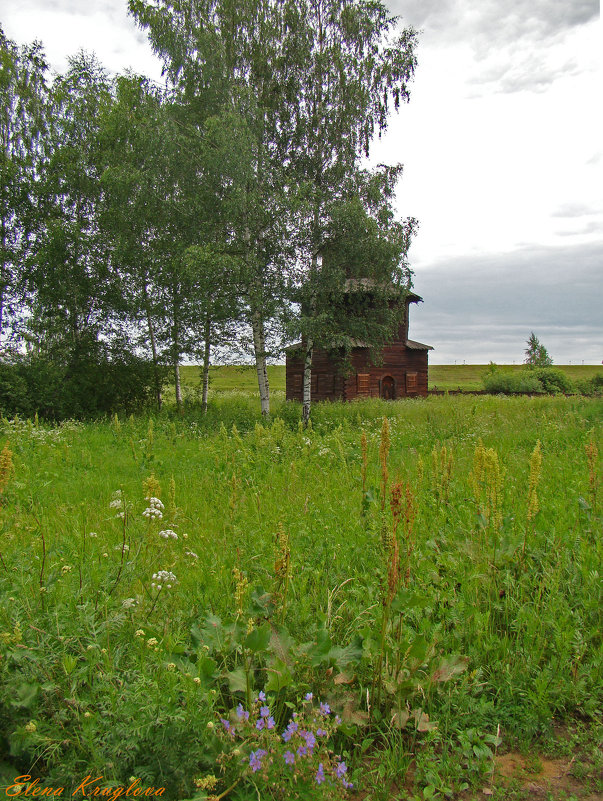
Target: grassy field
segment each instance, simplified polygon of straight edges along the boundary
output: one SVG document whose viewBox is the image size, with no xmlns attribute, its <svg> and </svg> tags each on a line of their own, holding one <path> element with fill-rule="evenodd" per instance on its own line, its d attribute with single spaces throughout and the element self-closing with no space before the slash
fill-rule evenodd
<svg viewBox="0 0 603 801">
<path fill-rule="evenodd" d="M 497 778 L 515 753 L 524 775 L 539 775 L 538 760 L 565 759 L 571 796 L 596 798 L 601 791 L 597 720 L 601 714 L 601 523 L 599 490 L 602 400 L 578 398 L 435 397 L 388 404 L 377 400 L 315 406 L 310 430 L 298 427 L 299 408 L 276 397 L 272 423 L 262 424 L 252 394 L 216 392 L 207 415 L 145 417 L 52 427 L 17 420 L 1 422 L 0 470 L 0 793 L 23 773 L 70 795 L 88 774 L 102 777 L 97 787 L 162 786 L 168 799 L 418 799 L 470 797 L 489 787 L 496 799 L 527 798 L 526 784 Z M 217 371 L 240 384 L 243 372 Z"/>
<path fill-rule="evenodd" d="M 489 365 L 429 365 L 429 388 L 445 390 L 459 389 L 472 390 L 483 389 L 482 379 Z M 210 376 L 210 386 L 217 391 L 239 390 L 257 392 L 257 378 L 254 366 L 231 366 L 211 367 Z M 603 372 L 603 366 L 591 365 L 560 365 L 559 368 L 573 380 L 589 378 L 598 373 Z M 272 390 L 285 392 L 285 367 L 280 365 L 268 367 L 269 382 Z M 182 384 L 192 389 L 199 386 L 199 367 L 185 366 L 182 370 Z M 523 365 L 501 366 L 504 371 L 515 372 L 523 370 Z"/>
</svg>

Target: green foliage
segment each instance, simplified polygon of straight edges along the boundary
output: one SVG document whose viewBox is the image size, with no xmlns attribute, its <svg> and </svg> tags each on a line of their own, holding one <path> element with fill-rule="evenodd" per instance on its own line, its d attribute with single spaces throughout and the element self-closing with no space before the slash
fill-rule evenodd
<svg viewBox="0 0 603 801">
<path fill-rule="evenodd" d="M 79 419 L 102 416 L 118 412 L 128 414 L 141 411 L 152 403 L 155 390 L 155 371 L 148 361 L 128 351 L 118 343 L 109 348 L 97 342 L 86 343 L 62 360 L 48 355 L 33 355 L 0 365 L 0 411 L 7 416 L 19 415 L 33 417 L 34 413 L 47 420 Z M 165 368 L 160 369 L 165 381 Z"/>
<path fill-rule="evenodd" d="M 531 372 L 525 371 L 518 373 L 511 373 L 502 371 L 493 371 L 483 377 L 483 384 L 486 391 L 493 394 L 540 393 L 544 392 L 544 388 L 538 377 Z"/>
<path fill-rule="evenodd" d="M 541 384 L 545 392 L 549 394 L 564 393 L 571 393 L 575 389 L 572 381 L 566 376 L 564 372 L 558 369 L 550 367 L 541 367 L 530 370 L 530 372 Z"/>
<path fill-rule="evenodd" d="M 553 363 L 546 349 L 532 331 L 527 342 L 527 348 L 525 351 L 525 364 L 534 367 L 549 367 Z"/>
</svg>

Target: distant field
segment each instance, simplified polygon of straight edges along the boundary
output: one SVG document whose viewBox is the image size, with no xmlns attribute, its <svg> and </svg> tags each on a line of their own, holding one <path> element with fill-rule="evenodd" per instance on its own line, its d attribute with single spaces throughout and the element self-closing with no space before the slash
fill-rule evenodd
<svg viewBox="0 0 603 801">
<path fill-rule="evenodd" d="M 482 378 L 489 365 L 429 365 L 429 388 L 445 390 L 459 389 L 472 390 L 482 389 Z M 224 391 L 236 389 L 252 392 L 257 391 L 257 379 L 255 367 L 230 365 L 210 368 L 210 385 L 213 390 Z M 572 380 L 589 378 L 599 372 L 603 372 L 603 366 L 593 365 L 554 365 L 566 373 Z M 282 365 L 268 366 L 269 382 L 272 391 L 285 391 L 285 367 Z M 186 366 L 182 368 L 182 384 L 189 387 L 199 387 L 200 375 L 200 368 L 196 366 Z M 523 365 L 500 366 L 503 370 L 511 372 L 521 370 Z"/>
</svg>

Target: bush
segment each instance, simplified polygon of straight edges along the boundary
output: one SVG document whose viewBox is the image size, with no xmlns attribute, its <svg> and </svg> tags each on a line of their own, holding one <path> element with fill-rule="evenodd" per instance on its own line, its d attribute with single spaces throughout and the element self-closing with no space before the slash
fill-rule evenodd
<svg viewBox="0 0 603 801">
<path fill-rule="evenodd" d="M 493 394 L 540 393 L 544 392 L 543 385 L 535 374 L 535 371 L 523 371 L 516 373 L 498 371 L 494 371 L 484 377 L 483 381 L 486 391 Z"/>
<path fill-rule="evenodd" d="M 41 418 L 53 420 L 93 418 L 117 412 L 128 414 L 139 412 L 152 403 L 156 391 L 152 364 L 117 345 L 110 347 L 101 342 L 85 343 L 62 359 L 45 355 L 24 356 L 11 363 L 0 363 L 0 411 L 5 416 L 31 417 L 37 412 Z M 161 381 L 165 380 L 165 370 L 162 369 Z"/>
<path fill-rule="evenodd" d="M 574 390 L 574 383 L 561 370 L 550 367 L 540 367 L 542 368 L 531 369 L 530 374 L 539 380 L 544 390 L 547 394 L 570 393 Z"/>
<path fill-rule="evenodd" d="M 597 374 L 587 379 L 582 379 L 575 382 L 576 389 L 580 394 L 591 397 L 603 395 L 603 373 L 597 373 Z"/>
</svg>

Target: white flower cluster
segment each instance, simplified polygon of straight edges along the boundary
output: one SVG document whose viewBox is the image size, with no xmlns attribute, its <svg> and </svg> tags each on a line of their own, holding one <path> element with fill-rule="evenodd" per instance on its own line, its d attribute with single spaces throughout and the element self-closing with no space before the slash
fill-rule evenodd
<svg viewBox="0 0 603 801">
<path fill-rule="evenodd" d="M 163 515 L 164 505 L 159 498 L 151 497 L 148 500 L 149 506 L 143 511 L 142 515 L 150 520 L 157 519 L 162 519 Z"/>
<path fill-rule="evenodd" d="M 190 550 L 186 549 L 184 554 L 190 557 L 195 560 L 198 559 L 198 555 L 194 552 Z"/>
<path fill-rule="evenodd" d="M 135 608 L 138 603 L 138 600 L 135 598 L 127 598 L 122 601 L 122 608 L 127 609 Z"/>
<path fill-rule="evenodd" d="M 119 551 L 123 553 L 127 552 L 130 549 L 128 544 L 119 544 L 114 546 L 114 550 Z"/>
<path fill-rule="evenodd" d="M 174 531 L 170 529 L 166 529 L 168 530 L 163 530 L 159 532 L 159 537 L 160 537 L 167 540 L 168 539 L 172 539 L 177 540 L 178 536 L 175 531 Z"/>
<path fill-rule="evenodd" d="M 177 583 L 177 578 L 171 571 L 161 570 L 153 574 L 152 579 L 151 587 L 160 589 L 164 587 L 171 590 L 172 584 Z"/>
<path fill-rule="evenodd" d="M 110 501 L 109 508 L 117 510 L 116 514 L 116 518 L 124 519 L 125 515 L 125 506 L 123 501 L 122 494 L 121 490 L 117 490 L 112 493 L 112 500 Z"/>
</svg>

